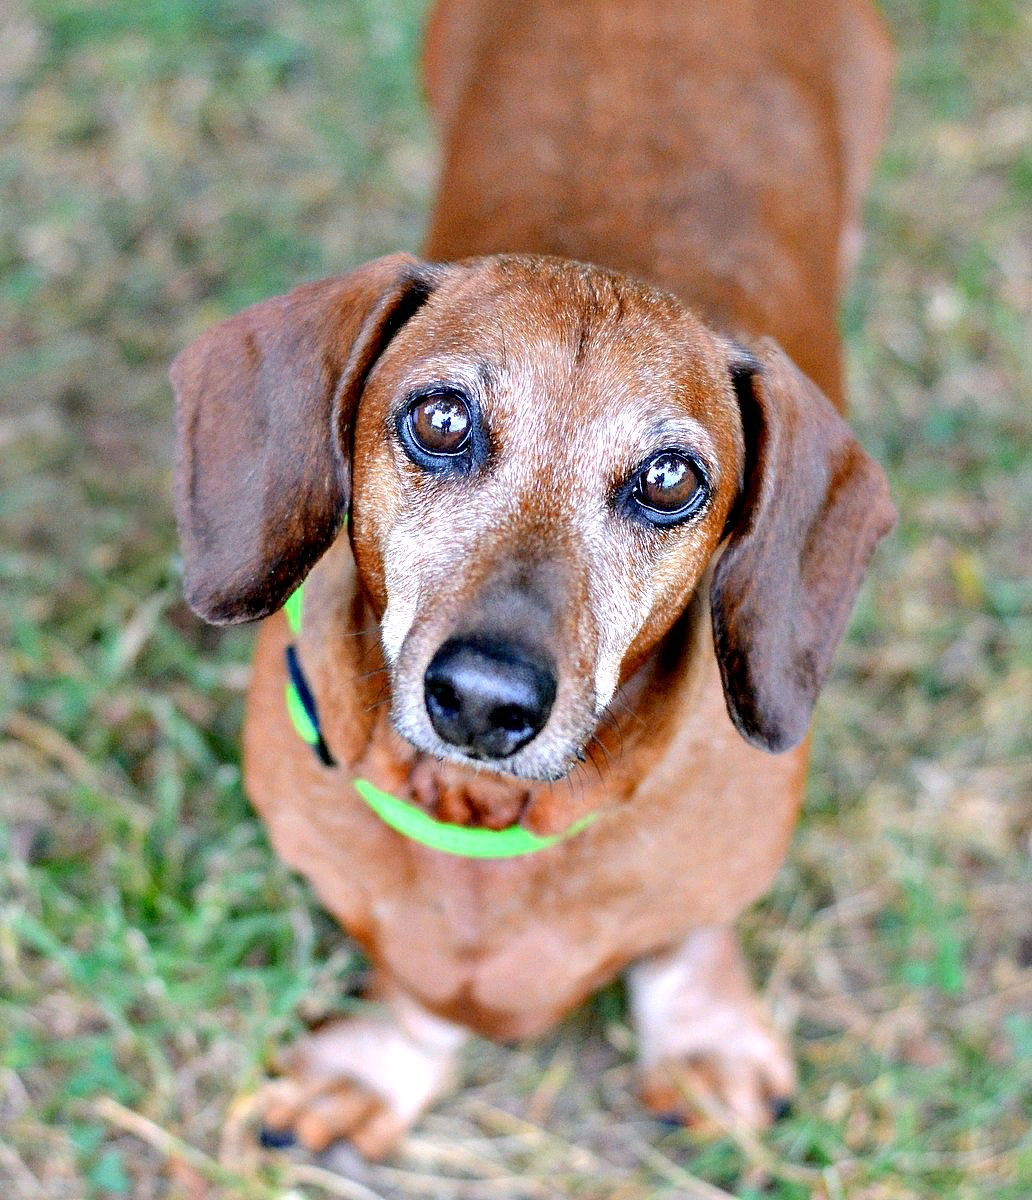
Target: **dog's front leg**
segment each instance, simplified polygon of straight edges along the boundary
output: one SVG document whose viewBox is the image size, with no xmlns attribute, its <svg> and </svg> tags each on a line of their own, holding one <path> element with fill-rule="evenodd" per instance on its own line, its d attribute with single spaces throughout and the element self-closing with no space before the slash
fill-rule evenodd
<svg viewBox="0 0 1032 1200">
<path fill-rule="evenodd" d="M 678 947 L 637 963 L 628 972 L 631 1015 L 637 1032 L 643 1103 L 658 1115 L 695 1124 L 713 1099 L 753 1129 L 765 1127 L 785 1108 L 796 1083 L 792 1058 L 752 989 L 734 932 L 721 926 L 695 930 Z"/>
<path fill-rule="evenodd" d="M 269 1084 L 265 1106 L 263 1140 L 270 1145 L 286 1145 L 295 1141 L 317 1153 L 339 1139 L 347 1139 L 368 1159 L 379 1159 L 395 1147 L 407 1130 L 436 1099 L 454 1086 L 457 1055 L 470 1034 L 463 1028 L 438 1018 L 391 984 L 378 979 L 371 992 L 380 1003 L 375 1009 L 330 1021 L 292 1046 L 283 1059 L 284 1078 Z"/>
</svg>

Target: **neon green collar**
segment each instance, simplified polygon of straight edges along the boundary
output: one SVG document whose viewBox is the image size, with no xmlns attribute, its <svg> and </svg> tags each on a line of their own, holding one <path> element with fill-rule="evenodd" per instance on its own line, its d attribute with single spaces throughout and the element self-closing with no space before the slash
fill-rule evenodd
<svg viewBox="0 0 1032 1200">
<path fill-rule="evenodd" d="M 405 837 L 438 851 L 467 858 L 492 859 L 518 857 L 548 848 L 579 833 L 593 823 L 598 813 L 589 813 L 559 835 L 538 836 L 518 825 L 500 831 L 464 826 L 437 821 L 415 805 L 381 790 L 367 780 L 355 778 L 353 785 L 358 795 L 386 824 Z M 299 736 L 312 747 L 325 766 L 336 766 L 321 733 L 314 697 L 301 670 L 295 646 L 287 647 L 288 677 L 285 696 L 287 711 Z M 295 638 L 300 635 L 303 588 L 301 584 L 283 605 L 289 628 Z"/>
<path fill-rule="evenodd" d="M 516 857 L 546 849 L 580 832 L 593 822 L 597 814 L 591 813 L 577 821 L 561 834 L 541 837 L 518 825 L 501 830 L 462 826 L 438 821 L 416 806 L 379 789 L 364 779 L 355 779 L 353 783 L 357 793 L 382 820 L 402 835 L 438 851 L 465 857 L 484 859 Z"/>
</svg>

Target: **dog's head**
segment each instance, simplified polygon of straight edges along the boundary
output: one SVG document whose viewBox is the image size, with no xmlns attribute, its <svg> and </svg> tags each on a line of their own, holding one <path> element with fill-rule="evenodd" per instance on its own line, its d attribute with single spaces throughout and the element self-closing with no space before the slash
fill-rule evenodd
<svg viewBox="0 0 1032 1200">
<path fill-rule="evenodd" d="M 729 714 L 747 740 L 781 750 L 801 740 L 874 544 L 894 519 L 883 477 L 826 399 L 770 341 L 746 353 L 707 329 L 672 297 L 618 275 L 559 260 L 506 257 L 442 266 L 394 256 L 249 309 L 208 332 L 179 356 L 172 371 L 179 402 L 179 510 L 190 604 L 211 622 L 239 622 L 274 612 L 339 533 L 346 513 L 360 576 L 381 625 L 395 727 L 420 751 L 530 779 L 559 779 L 576 762 L 620 684 L 661 642 L 705 579 Z"/>
</svg>

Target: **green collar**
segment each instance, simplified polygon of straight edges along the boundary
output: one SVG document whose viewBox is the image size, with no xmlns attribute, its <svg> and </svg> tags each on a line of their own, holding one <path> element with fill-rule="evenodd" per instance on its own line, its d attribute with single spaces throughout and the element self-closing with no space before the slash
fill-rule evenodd
<svg viewBox="0 0 1032 1200">
<path fill-rule="evenodd" d="M 545 849 L 573 836 L 588 827 L 597 818 L 597 813 L 591 813 L 577 821 L 561 834 L 541 837 L 518 825 L 498 831 L 437 821 L 417 806 L 383 791 L 366 780 L 357 778 L 352 781 L 357 794 L 386 824 L 405 837 L 441 852 L 469 858 L 488 859 L 517 857 Z M 325 767 L 337 765 L 321 733 L 314 696 L 302 671 L 295 645 L 287 646 L 288 677 L 285 694 L 287 711 L 298 735 L 311 746 Z M 301 584 L 283 605 L 289 628 L 294 638 L 300 635 L 303 589 Z"/>
</svg>

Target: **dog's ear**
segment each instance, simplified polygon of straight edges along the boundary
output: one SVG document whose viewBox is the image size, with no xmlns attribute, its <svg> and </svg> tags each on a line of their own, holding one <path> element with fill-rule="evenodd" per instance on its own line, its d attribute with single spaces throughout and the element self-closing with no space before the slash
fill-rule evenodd
<svg viewBox="0 0 1032 1200">
<path fill-rule="evenodd" d="M 729 715 L 748 742 L 774 752 L 790 749 L 805 737 L 815 702 L 848 619 L 867 564 L 878 540 L 891 529 L 896 517 L 882 469 L 867 456 L 836 409 L 773 341 L 763 340 L 754 354 L 733 351 L 730 367 L 741 410 L 746 442 L 744 490 L 730 523 L 728 540 L 714 570 L 710 592 L 714 639 Z"/>
<path fill-rule="evenodd" d="M 253 620 L 275 611 L 333 541 L 347 512 L 350 488 L 350 431 L 352 418 L 367 375 L 390 338 L 426 299 L 434 287 L 435 269 L 407 255 L 392 255 L 370 263 L 345 276 L 323 280 L 254 306 L 212 328 L 179 354 L 170 371 L 177 398 L 177 512 L 184 554 L 186 599 L 198 614 L 214 624 Z"/>
</svg>

